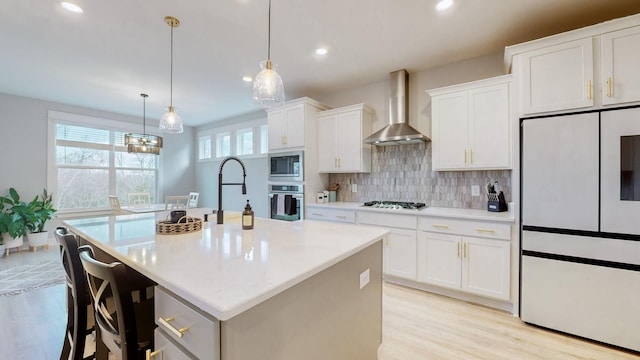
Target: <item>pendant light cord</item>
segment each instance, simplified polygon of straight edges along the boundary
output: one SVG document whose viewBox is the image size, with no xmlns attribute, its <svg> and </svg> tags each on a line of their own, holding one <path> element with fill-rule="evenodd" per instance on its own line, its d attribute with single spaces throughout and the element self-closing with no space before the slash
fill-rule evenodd
<svg viewBox="0 0 640 360">
<path fill-rule="evenodd" d="M 171 59 L 170 64 L 170 105 L 172 108 L 172 88 L 173 68 L 173 32 L 174 26 L 173 22 L 170 26 L 171 28 L 171 32 L 170 51 L 170 55 Z"/>
<path fill-rule="evenodd" d="M 146 135 L 146 97 L 148 97 L 144 94 L 140 94 L 143 98 L 143 135 L 147 136 Z"/>
<path fill-rule="evenodd" d="M 268 53 L 267 60 L 270 60 L 270 40 L 271 22 L 271 0 L 269 0 L 268 15 Z"/>
</svg>

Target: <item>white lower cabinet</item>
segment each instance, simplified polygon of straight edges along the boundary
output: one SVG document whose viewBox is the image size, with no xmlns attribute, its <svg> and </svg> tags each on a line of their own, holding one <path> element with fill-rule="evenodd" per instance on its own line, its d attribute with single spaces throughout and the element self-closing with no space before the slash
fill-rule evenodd
<svg viewBox="0 0 640 360">
<path fill-rule="evenodd" d="M 308 205 L 307 208 L 307 213 L 306 215 L 307 219 L 327 221 L 348 223 L 355 224 L 356 218 L 356 212 L 353 210 L 345 210 L 328 208 L 316 207 Z"/>
<path fill-rule="evenodd" d="M 417 274 L 416 269 L 416 239 L 417 217 L 412 215 L 393 214 L 373 212 L 358 212 L 358 224 L 361 225 L 383 227 L 389 229 L 390 232 L 384 243 L 383 258 L 383 270 L 384 274 L 406 279 L 415 280 Z"/>
<path fill-rule="evenodd" d="M 390 233 L 384 243 L 383 266 L 383 273 L 407 279 L 416 280 L 416 231 L 412 230 L 391 228 Z"/>
<path fill-rule="evenodd" d="M 417 242 L 417 281 L 503 300 L 510 300 L 510 239 L 492 239 L 501 234 L 509 234 L 504 230 L 510 225 L 498 224 L 488 224 L 455 220 L 435 221 L 427 219 L 420 223 L 421 230 Z M 486 235 L 488 238 L 464 236 L 473 230 Z M 428 231 L 435 227 L 438 232 Z"/>
</svg>

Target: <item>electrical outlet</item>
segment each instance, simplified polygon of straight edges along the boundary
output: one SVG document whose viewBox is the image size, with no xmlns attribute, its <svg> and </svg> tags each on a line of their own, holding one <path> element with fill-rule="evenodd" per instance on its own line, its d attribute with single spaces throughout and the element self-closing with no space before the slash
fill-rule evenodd
<svg viewBox="0 0 640 360">
<path fill-rule="evenodd" d="M 472 185 L 471 188 L 471 195 L 474 196 L 480 196 L 480 189 L 479 185 Z"/>
<path fill-rule="evenodd" d="M 353 183 L 355 184 L 351 184 L 351 189 L 353 193 L 356 193 L 357 191 L 357 184 Z"/>
<path fill-rule="evenodd" d="M 369 283 L 370 279 L 370 270 L 369 268 L 360 274 L 360 289 L 361 289 Z"/>
</svg>

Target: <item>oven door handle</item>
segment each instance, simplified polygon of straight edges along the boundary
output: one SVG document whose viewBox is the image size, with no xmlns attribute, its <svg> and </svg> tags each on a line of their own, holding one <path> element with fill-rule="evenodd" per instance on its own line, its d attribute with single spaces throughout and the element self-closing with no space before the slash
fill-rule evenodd
<svg viewBox="0 0 640 360">
<path fill-rule="evenodd" d="M 268 196 L 269 198 L 273 198 L 273 195 L 277 194 L 280 195 L 290 195 L 295 198 L 298 199 L 303 199 L 304 197 L 304 195 L 303 194 L 299 194 L 281 193 L 269 193 Z"/>
</svg>

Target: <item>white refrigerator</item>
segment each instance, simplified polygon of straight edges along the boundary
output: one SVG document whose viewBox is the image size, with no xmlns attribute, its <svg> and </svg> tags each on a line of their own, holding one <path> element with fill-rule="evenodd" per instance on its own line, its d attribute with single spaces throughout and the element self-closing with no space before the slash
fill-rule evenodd
<svg viewBox="0 0 640 360">
<path fill-rule="evenodd" d="M 521 119 L 521 225 L 521 319 L 526 322 L 614 345 L 640 351 L 640 211 L 640 107 L 598 111 Z"/>
</svg>

